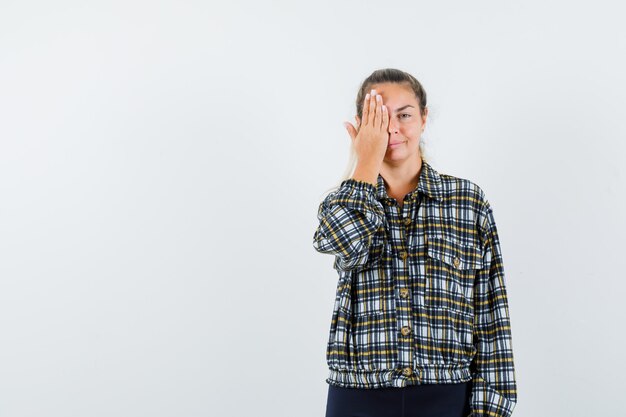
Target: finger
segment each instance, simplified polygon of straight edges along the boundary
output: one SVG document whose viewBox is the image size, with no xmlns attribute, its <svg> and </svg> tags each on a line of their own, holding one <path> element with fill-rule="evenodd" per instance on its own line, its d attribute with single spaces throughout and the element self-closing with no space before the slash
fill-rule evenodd
<svg viewBox="0 0 626 417">
<path fill-rule="evenodd" d="M 373 96 L 372 94 L 369 101 L 368 118 L 364 120 L 366 120 L 366 124 L 371 126 L 374 122 L 375 115 L 376 109 L 376 94 L 375 92 Z"/>
<path fill-rule="evenodd" d="M 364 100 L 362 111 L 362 120 L 366 121 L 365 122 L 366 125 L 367 123 L 369 111 L 370 96 L 369 93 L 367 93 Z"/>
<path fill-rule="evenodd" d="M 356 119 L 356 127 L 357 135 L 360 130 L 361 125 L 360 121 L 357 116 L 355 119 Z"/>
<path fill-rule="evenodd" d="M 352 141 L 356 138 L 357 134 L 357 132 L 353 125 L 351 123 L 347 122 L 345 124 L 346 129 L 348 132 Z"/>
<path fill-rule="evenodd" d="M 382 96 L 377 94 L 376 97 L 376 107 L 374 113 L 374 120 L 373 124 L 375 128 L 379 129 L 381 128 L 382 120 L 382 111 L 381 107 L 382 103 Z"/>
<path fill-rule="evenodd" d="M 388 130 L 389 119 L 388 110 L 386 105 L 382 105 L 382 129 L 386 131 Z"/>
</svg>

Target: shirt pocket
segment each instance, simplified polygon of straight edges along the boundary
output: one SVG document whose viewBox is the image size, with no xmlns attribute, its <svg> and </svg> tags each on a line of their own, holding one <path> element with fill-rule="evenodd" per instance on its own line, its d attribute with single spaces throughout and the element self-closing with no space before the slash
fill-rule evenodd
<svg viewBox="0 0 626 417">
<path fill-rule="evenodd" d="M 458 241 L 447 236 L 437 235 L 427 235 L 426 244 L 426 281 L 425 304 L 432 309 L 443 309 L 467 316 L 473 317 L 473 292 L 474 280 L 478 271 L 483 268 L 483 257 L 482 250 L 479 246 Z"/>
</svg>

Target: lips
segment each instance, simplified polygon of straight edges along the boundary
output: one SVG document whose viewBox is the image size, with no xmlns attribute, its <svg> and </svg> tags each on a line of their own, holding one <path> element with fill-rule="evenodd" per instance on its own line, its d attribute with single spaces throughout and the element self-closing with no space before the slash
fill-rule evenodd
<svg viewBox="0 0 626 417">
<path fill-rule="evenodd" d="M 398 145 L 405 143 L 406 142 L 393 142 L 389 144 L 390 147 Z"/>
</svg>

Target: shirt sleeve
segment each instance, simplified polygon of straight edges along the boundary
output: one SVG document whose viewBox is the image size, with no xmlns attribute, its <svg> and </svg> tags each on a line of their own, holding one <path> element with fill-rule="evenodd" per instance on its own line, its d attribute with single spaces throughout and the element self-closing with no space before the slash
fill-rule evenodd
<svg viewBox="0 0 626 417">
<path fill-rule="evenodd" d="M 313 237 L 313 246 L 318 252 L 335 255 L 334 268 L 338 270 L 349 270 L 362 266 L 367 262 L 369 250 L 374 233 L 384 223 L 384 210 L 382 205 L 375 197 L 376 188 L 373 184 L 363 181 L 352 179 L 346 179 L 341 184 L 338 190 L 331 193 L 320 203 L 317 216 L 319 223 Z"/>
<path fill-rule="evenodd" d="M 472 392 L 471 397 L 472 417 L 510 417 L 517 402 L 517 394 L 513 356 L 510 320 L 501 249 L 492 209 L 488 201 L 484 200 L 480 218 L 480 231 L 484 247 L 484 268 L 478 271 L 475 283 L 474 294 L 475 321 L 474 332 L 474 344 L 477 350 L 472 367 Z"/>
</svg>

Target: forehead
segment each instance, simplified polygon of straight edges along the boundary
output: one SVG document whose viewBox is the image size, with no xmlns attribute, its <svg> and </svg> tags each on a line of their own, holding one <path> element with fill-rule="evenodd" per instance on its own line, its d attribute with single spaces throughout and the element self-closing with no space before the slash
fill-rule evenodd
<svg viewBox="0 0 626 417">
<path fill-rule="evenodd" d="M 408 85 L 395 83 L 383 83 L 372 85 L 369 90 L 375 89 L 378 94 L 381 94 L 385 102 L 392 102 L 401 101 L 406 103 L 404 104 L 416 104 L 417 102 L 415 95 L 413 91 Z"/>
</svg>

